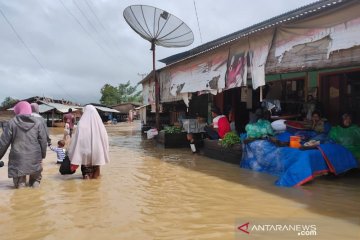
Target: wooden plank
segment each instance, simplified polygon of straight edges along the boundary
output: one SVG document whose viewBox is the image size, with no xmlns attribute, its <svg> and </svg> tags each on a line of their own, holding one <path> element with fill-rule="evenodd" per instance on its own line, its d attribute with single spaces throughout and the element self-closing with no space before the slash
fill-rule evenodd
<svg viewBox="0 0 360 240">
<path fill-rule="evenodd" d="M 239 165 L 242 157 L 242 148 L 241 144 L 237 144 L 235 145 L 231 148 L 225 148 L 220 145 L 218 140 L 214 140 L 204 139 L 204 145 L 202 149 L 201 150 L 202 154 L 210 158 L 219 160 L 230 163 Z"/>
</svg>

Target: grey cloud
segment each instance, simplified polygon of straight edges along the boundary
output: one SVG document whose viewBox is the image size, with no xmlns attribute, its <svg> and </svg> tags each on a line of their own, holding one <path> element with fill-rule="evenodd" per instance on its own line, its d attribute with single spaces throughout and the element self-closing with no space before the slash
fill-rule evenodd
<svg viewBox="0 0 360 240">
<path fill-rule="evenodd" d="M 29 48 L 45 68 L 44 72 L 18 40 L 5 20 L 0 15 L 0 50 L 1 54 L 0 63 L 0 102 L 7 96 L 18 98 L 26 98 L 37 95 L 42 95 L 59 98 L 73 98 L 81 103 L 98 102 L 100 98 L 100 89 L 106 82 L 115 85 L 129 81 L 135 84 L 141 80 L 137 73 L 149 73 L 152 68 L 152 58 L 149 43 L 136 34 L 125 22 L 122 15 L 124 9 L 128 6 L 134 4 L 140 4 L 151 5 L 168 11 L 183 20 L 194 31 L 195 39 L 194 44 L 186 48 L 157 48 L 156 58 L 160 59 L 201 45 L 196 17 L 192 0 L 175 1 L 153 0 L 134 1 L 130 0 L 121 1 L 115 0 L 86 0 L 101 21 L 99 24 L 84 0 L 74 0 L 88 17 L 93 27 L 83 17 L 72 1 L 61 0 L 78 19 L 86 30 L 92 37 L 87 34 L 64 8 L 59 0 L 10 0 L 0 0 L 0 8 L 6 15 Z M 312 0 L 297 1 L 279 0 L 270 1 L 266 0 L 240 1 L 227 0 L 219 1 L 196 0 L 203 42 L 210 41 L 215 39 L 311 2 Z M 161 63 L 157 62 L 157 68 L 165 66 Z"/>
</svg>

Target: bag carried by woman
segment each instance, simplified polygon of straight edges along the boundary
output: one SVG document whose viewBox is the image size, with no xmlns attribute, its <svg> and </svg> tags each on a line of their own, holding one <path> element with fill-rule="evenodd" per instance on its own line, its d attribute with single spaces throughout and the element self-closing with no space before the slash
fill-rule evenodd
<svg viewBox="0 0 360 240">
<path fill-rule="evenodd" d="M 60 166 L 59 171 L 61 174 L 62 175 L 66 175 L 75 173 L 75 171 L 71 171 L 71 163 L 69 158 L 68 155 L 66 155 L 63 161 Z"/>
</svg>

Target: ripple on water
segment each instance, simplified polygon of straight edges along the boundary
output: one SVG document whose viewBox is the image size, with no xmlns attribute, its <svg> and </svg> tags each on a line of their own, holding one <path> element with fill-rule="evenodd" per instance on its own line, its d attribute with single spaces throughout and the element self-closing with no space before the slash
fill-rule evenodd
<svg viewBox="0 0 360 240">
<path fill-rule="evenodd" d="M 92 181 L 82 181 L 80 171 L 70 176 L 59 176 L 58 165 L 54 164 L 55 154 L 50 151 L 44 163 L 43 180 L 40 189 L 28 189 L 14 190 L 5 168 L 0 169 L 0 225 L 1 239 L 59 239 L 65 237 L 71 239 L 234 239 L 236 225 L 238 221 L 260 218 L 268 219 L 270 225 L 278 219 L 287 221 L 303 218 L 314 219 L 322 230 L 322 237 L 329 239 L 354 239 L 358 237 L 360 205 L 360 178 L 317 179 L 312 183 L 300 188 L 281 188 L 274 186 L 275 177 L 242 169 L 235 165 L 224 163 L 191 153 L 189 149 L 166 149 L 157 147 L 155 141 L 142 138 L 137 123 L 131 125 L 123 123 L 113 126 L 107 126 L 110 140 L 110 150 L 111 164 L 101 167 L 102 178 Z M 54 131 L 53 139 L 61 138 L 61 131 Z M 338 229 L 344 230 L 344 234 L 339 237 Z M 276 239 L 290 239 L 283 236 Z"/>
</svg>

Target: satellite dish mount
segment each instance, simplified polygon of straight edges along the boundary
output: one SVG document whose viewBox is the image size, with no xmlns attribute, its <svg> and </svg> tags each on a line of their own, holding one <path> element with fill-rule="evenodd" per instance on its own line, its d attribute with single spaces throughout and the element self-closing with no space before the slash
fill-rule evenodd
<svg viewBox="0 0 360 240">
<path fill-rule="evenodd" d="M 194 42 L 194 36 L 192 30 L 182 21 L 166 11 L 151 6 L 143 5 L 131 5 L 126 8 L 123 13 L 124 18 L 131 28 L 143 38 L 151 43 L 151 50 L 153 54 L 153 78 L 155 82 L 155 90 L 156 128 L 160 131 L 160 119 L 159 110 L 160 90 L 159 81 L 156 76 L 155 53 L 156 45 L 167 47 L 183 47 L 188 46 Z"/>
</svg>

